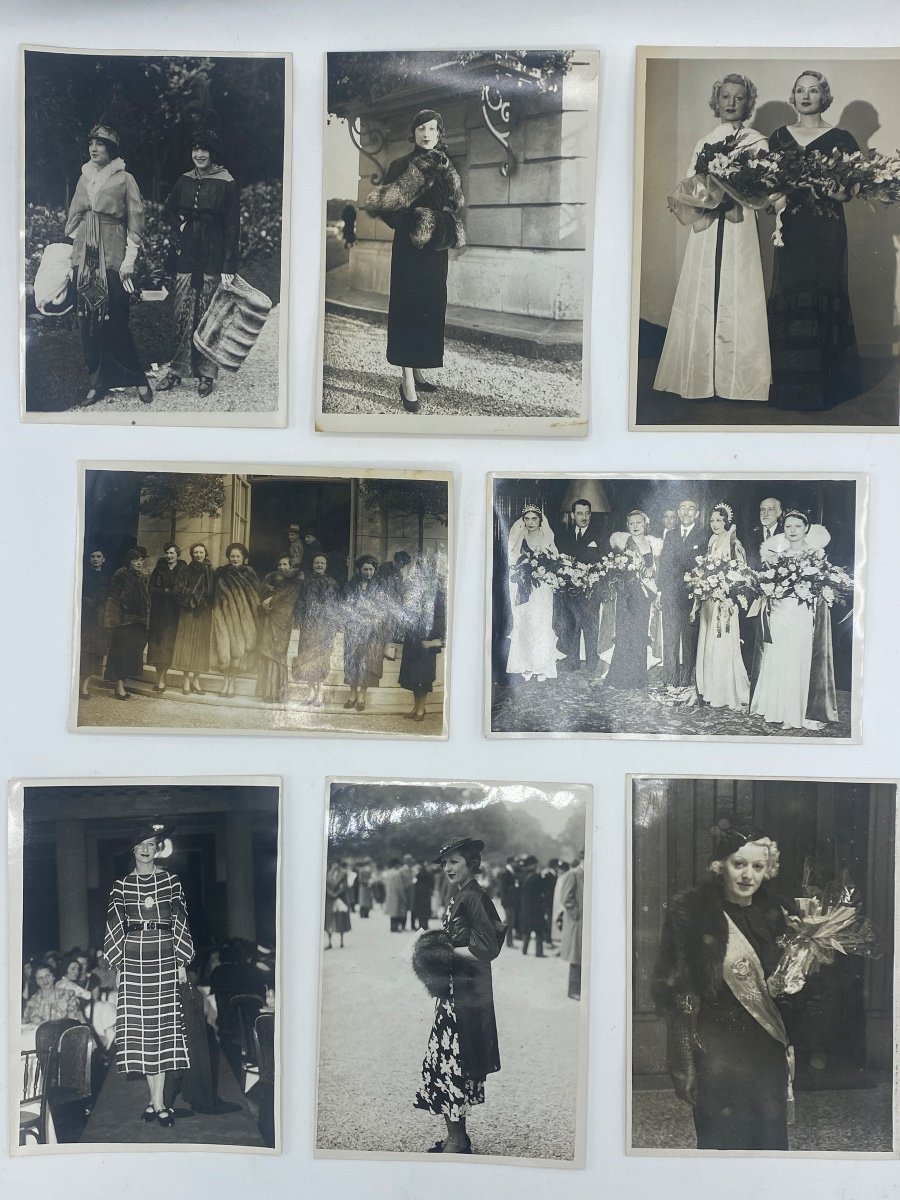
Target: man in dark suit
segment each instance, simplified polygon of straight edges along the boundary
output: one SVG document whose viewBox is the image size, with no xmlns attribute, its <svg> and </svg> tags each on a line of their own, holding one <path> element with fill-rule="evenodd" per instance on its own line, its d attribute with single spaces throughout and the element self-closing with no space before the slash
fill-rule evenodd
<svg viewBox="0 0 900 1200">
<path fill-rule="evenodd" d="M 585 670 L 594 671 L 598 665 L 599 601 L 595 593 L 579 593 L 574 596 L 561 591 L 557 596 L 555 625 L 559 640 L 559 648 L 566 656 L 562 665 L 565 670 L 573 671 L 581 668 L 580 646 L 582 634 L 585 642 Z M 576 498 L 571 507 L 573 526 L 557 537 L 557 549 L 581 563 L 596 564 L 604 554 L 600 539 L 591 525 L 592 511 L 590 501 Z"/>
<path fill-rule="evenodd" d="M 663 632 L 664 681 L 671 690 L 685 688 L 694 685 L 698 626 L 690 618 L 692 603 L 683 577 L 695 564 L 695 559 L 706 553 L 707 537 L 698 522 L 699 505 L 694 499 L 687 499 L 678 504 L 679 527 L 666 532 L 659 562 L 659 579 Z"/>
<path fill-rule="evenodd" d="M 519 885 L 515 858 L 510 856 L 498 875 L 497 882 L 499 898 L 504 911 L 504 917 L 507 928 L 506 937 L 506 946 L 513 947 L 514 930 L 518 923 Z"/>
<path fill-rule="evenodd" d="M 521 885 L 520 914 L 523 944 L 522 953 L 526 956 L 532 933 L 536 936 L 536 957 L 544 957 L 544 943 L 545 937 L 543 891 L 543 880 L 537 869 L 538 861 L 534 855 L 527 855 L 522 864 L 524 874 Z"/>
<path fill-rule="evenodd" d="M 783 506 L 778 498 L 768 497 L 761 502 L 759 512 L 760 520 L 758 526 L 754 527 L 750 543 L 746 548 L 748 563 L 755 571 L 761 567 L 761 549 L 764 543 L 772 537 L 783 532 Z"/>
</svg>

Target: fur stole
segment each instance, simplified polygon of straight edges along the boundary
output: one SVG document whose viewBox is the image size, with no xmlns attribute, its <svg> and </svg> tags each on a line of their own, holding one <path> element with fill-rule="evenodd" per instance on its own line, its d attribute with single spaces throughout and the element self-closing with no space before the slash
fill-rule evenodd
<svg viewBox="0 0 900 1200">
<path fill-rule="evenodd" d="M 405 214 L 409 219 L 407 232 L 411 244 L 418 249 L 439 250 L 463 247 L 466 243 L 464 226 L 459 215 L 464 205 L 464 198 L 458 174 L 447 156 L 440 152 L 413 153 L 389 167 L 385 183 L 370 191 L 364 208 L 368 214 L 380 218 L 395 228 L 398 215 Z"/>
<path fill-rule="evenodd" d="M 728 931 L 721 885 L 711 881 L 673 899 L 669 906 L 653 979 L 652 996 L 658 1008 L 668 1013 L 683 1008 L 683 996 L 713 1002 L 723 986 L 722 971 L 728 939 Z M 778 934 L 783 930 L 782 902 L 764 883 L 754 898 L 754 905 Z"/>
<path fill-rule="evenodd" d="M 437 999 L 449 999 L 451 992 L 451 976 L 473 975 L 479 964 L 454 954 L 453 944 L 447 932 L 443 929 L 425 930 L 415 942 L 412 953 L 412 969 L 430 994 Z"/>
<path fill-rule="evenodd" d="M 179 604 L 184 609 L 192 611 L 208 608 L 211 603 L 215 584 L 215 572 L 212 564 L 207 561 L 200 563 L 192 561 L 185 564 L 184 570 L 179 572 L 175 581 L 174 591 Z"/>
</svg>

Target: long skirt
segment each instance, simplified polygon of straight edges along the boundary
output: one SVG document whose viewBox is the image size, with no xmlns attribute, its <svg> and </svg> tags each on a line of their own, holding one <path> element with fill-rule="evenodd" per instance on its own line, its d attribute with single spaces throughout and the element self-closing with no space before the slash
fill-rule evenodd
<svg viewBox="0 0 900 1200">
<path fill-rule="evenodd" d="M 414 1106 L 456 1122 L 465 1118 L 471 1106 L 485 1103 L 485 1078 L 473 1078 L 462 1073 L 457 1022 L 455 1012 L 451 979 L 451 993 L 449 998 L 436 1000 L 434 1018 L 422 1070 L 421 1082 L 415 1097 Z"/>
<path fill-rule="evenodd" d="M 416 249 L 402 232 L 396 231 L 392 247 L 388 326 L 387 361 L 393 365 L 417 368 L 438 368 L 443 366 L 444 338 L 447 298 L 448 254 L 446 250 L 434 251 Z"/>
<path fill-rule="evenodd" d="M 617 595 L 615 605 L 615 641 L 612 659 L 605 683 L 612 687 L 622 689 L 645 689 L 648 685 L 648 648 L 651 602 L 637 581 L 629 581 Z"/>
<path fill-rule="evenodd" d="M 273 658 L 260 654 L 256 692 L 257 697 L 270 702 L 283 703 L 287 697 L 289 682 L 288 670 L 286 664 Z"/>
<path fill-rule="evenodd" d="M 158 672 L 169 669 L 173 661 L 175 644 L 181 611 L 173 593 L 154 593 L 151 602 L 147 662 L 156 667 Z"/>
<path fill-rule="evenodd" d="M 176 349 L 169 367 L 171 373 L 182 378 L 205 376 L 213 379 L 217 378 L 219 367 L 194 347 L 193 336 L 220 283 L 220 275 L 203 275 L 202 287 L 196 290 L 192 285 L 192 274 L 179 272 L 176 277 L 174 298 L 176 335 Z"/>
<path fill-rule="evenodd" d="M 83 355 L 92 388 L 136 387 L 147 385 L 146 373 L 141 368 L 135 343 L 129 327 L 130 301 L 117 270 L 107 268 L 108 302 L 106 316 L 101 320 L 93 315 L 81 315 L 79 319 Z"/>
<path fill-rule="evenodd" d="M 138 678 L 142 675 L 144 663 L 143 653 L 147 640 L 147 631 L 143 625 L 133 624 L 114 628 L 111 632 L 111 639 L 104 676 L 105 680 L 112 681 L 128 678 Z"/>
<path fill-rule="evenodd" d="M 432 692 L 437 670 L 437 652 L 422 647 L 420 638 L 406 638 L 403 642 L 402 655 L 399 674 L 399 687 L 412 691 L 428 693 Z"/>
<path fill-rule="evenodd" d="M 210 665 L 212 614 L 208 608 L 198 610 L 181 610 L 172 653 L 172 660 L 176 667 L 185 672 L 209 672 Z"/>
<path fill-rule="evenodd" d="M 124 957 L 120 973 L 117 1007 L 116 1034 L 117 1071 L 121 1073 L 136 1072 L 150 1075 L 189 1067 L 181 999 L 177 977 L 177 966 L 172 935 L 164 932 L 143 931 L 125 936 Z"/>
<path fill-rule="evenodd" d="M 295 680 L 316 684 L 324 682 L 330 672 L 335 630 L 331 623 L 322 622 L 310 624 L 301 624 L 299 632 L 298 652 L 292 663 L 292 675 Z"/>
<path fill-rule="evenodd" d="M 362 636 L 354 637 L 345 632 L 344 663 L 345 684 L 356 687 L 377 687 L 382 676 L 385 643 L 377 632 L 366 634 L 364 630 Z"/>
<path fill-rule="evenodd" d="M 696 666 L 696 683 L 699 694 L 712 707 L 725 707 L 739 712 L 748 703 L 750 698 L 750 687 L 741 652 L 738 608 L 725 605 L 718 601 L 704 600 L 701 606 Z"/>
</svg>

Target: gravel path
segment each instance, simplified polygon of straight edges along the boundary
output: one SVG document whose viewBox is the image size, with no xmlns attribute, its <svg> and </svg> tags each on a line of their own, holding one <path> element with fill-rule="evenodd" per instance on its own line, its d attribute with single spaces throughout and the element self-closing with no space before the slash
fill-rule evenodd
<svg viewBox="0 0 900 1200">
<path fill-rule="evenodd" d="M 147 406 L 139 400 L 134 389 L 110 392 L 104 399 L 88 408 L 72 408 L 68 414 L 75 419 L 82 413 L 96 420 L 96 414 L 104 412 L 166 412 L 189 413 L 270 412 L 278 409 L 280 304 L 272 309 L 255 345 L 238 372 L 221 371 L 212 393 L 206 398 L 198 397 L 196 380 L 183 381 L 180 387 L 164 393 L 157 392 L 155 385 L 165 372 L 163 367 L 148 376 L 154 391 L 153 403 Z"/>
<path fill-rule="evenodd" d="M 575 417 L 581 410 L 581 364 L 547 362 L 457 341 L 446 341 L 443 370 L 426 373 L 441 388 L 436 394 L 420 395 L 423 413 L 430 415 L 456 415 L 533 417 Z M 323 412 L 382 415 L 394 415 L 402 411 L 398 390 L 401 371 L 385 362 L 386 327 L 335 314 L 325 314 Z"/>
<path fill-rule="evenodd" d="M 850 693 L 837 692 L 839 721 L 820 730 L 795 729 L 785 730 L 781 726 L 768 724 L 762 717 L 706 705 L 676 708 L 665 705 L 645 691 L 613 689 L 581 671 L 561 676 L 557 679 L 495 688 L 491 727 L 494 732 L 524 732 L 557 731 L 600 733 L 665 734 L 683 736 L 846 738 L 851 736 Z"/>
<path fill-rule="evenodd" d="M 336 947 L 323 955 L 317 1146 L 322 1149 L 422 1153 L 444 1134 L 444 1121 L 413 1107 L 435 1004 L 410 970 L 409 959 L 416 933 L 390 934 L 388 919 L 377 907 L 366 921 L 354 913 L 343 951 Z M 523 957 L 518 947 L 503 950 L 493 964 L 493 983 L 502 1069 L 486 1081 L 486 1104 L 475 1109 L 467 1124 L 476 1154 L 567 1160 L 573 1158 L 575 1141 L 575 1097 L 578 1063 L 579 1003 L 567 998 L 568 964 L 555 957 Z"/>
</svg>

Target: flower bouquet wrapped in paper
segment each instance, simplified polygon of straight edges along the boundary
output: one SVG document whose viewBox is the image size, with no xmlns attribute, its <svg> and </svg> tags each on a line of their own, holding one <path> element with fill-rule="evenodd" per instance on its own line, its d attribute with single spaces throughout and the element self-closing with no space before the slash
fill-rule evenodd
<svg viewBox="0 0 900 1200">
<path fill-rule="evenodd" d="M 604 600 L 609 600 L 630 580 L 638 579 L 647 591 L 656 591 L 650 584 L 649 574 L 641 555 L 635 550 L 621 548 L 605 555 L 591 570 L 596 573 L 601 595 Z"/>
<path fill-rule="evenodd" d="M 693 603 L 690 620 L 694 620 L 704 600 L 720 601 L 717 616 L 717 637 L 730 632 L 732 617 L 739 607 L 745 614 L 760 593 L 756 572 L 745 563 L 733 558 L 728 560 L 707 555 L 695 558 L 696 566 L 683 576 Z"/>
<path fill-rule="evenodd" d="M 853 592 L 853 579 L 845 569 L 830 562 L 821 548 L 811 548 L 801 555 L 781 554 L 770 561 L 757 573 L 759 590 L 766 599 L 777 600 L 791 595 L 812 609 L 820 598 L 830 608 L 834 603 L 845 604 Z"/>
<path fill-rule="evenodd" d="M 772 997 L 800 992 L 809 977 L 823 966 L 833 964 L 836 954 L 852 954 L 864 957 L 879 957 L 881 953 L 871 921 L 861 914 L 861 898 L 846 871 L 843 878 L 829 883 L 820 895 L 797 898 L 800 915 L 786 914 L 787 932 L 780 940 L 784 950 L 777 967 L 767 980 L 767 988 Z"/>
<path fill-rule="evenodd" d="M 712 222 L 721 207 L 727 220 L 737 223 L 743 220 L 743 207 L 761 209 L 770 205 L 770 195 L 780 187 L 779 153 L 762 149 L 757 144 L 748 145 L 745 131 L 740 130 L 722 141 L 705 145 L 697 157 L 694 175 L 680 182 L 668 200 L 669 209 L 682 224 L 704 228 Z"/>
</svg>

